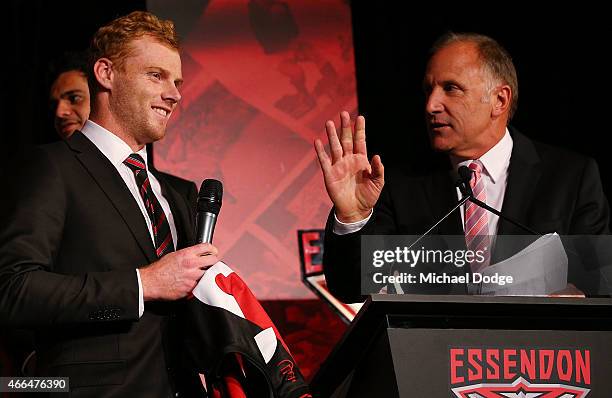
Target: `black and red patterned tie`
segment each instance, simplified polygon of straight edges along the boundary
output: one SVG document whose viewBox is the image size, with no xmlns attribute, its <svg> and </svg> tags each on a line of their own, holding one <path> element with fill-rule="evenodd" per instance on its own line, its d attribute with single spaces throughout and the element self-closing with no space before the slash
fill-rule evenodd
<svg viewBox="0 0 612 398">
<path fill-rule="evenodd" d="M 165 214 L 159 202 L 155 196 L 151 187 L 144 161 L 140 155 L 134 153 L 122 162 L 134 172 L 135 178 L 137 184 L 152 226 L 155 244 L 156 253 L 159 259 L 166 253 L 175 251 L 170 227 Z"/>
</svg>

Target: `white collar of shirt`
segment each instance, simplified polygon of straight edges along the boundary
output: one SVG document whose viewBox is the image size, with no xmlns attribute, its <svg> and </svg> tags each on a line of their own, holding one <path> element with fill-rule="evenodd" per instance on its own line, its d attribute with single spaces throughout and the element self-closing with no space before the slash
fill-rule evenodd
<svg viewBox="0 0 612 398">
<path fill-rule="evenodd" d="M 509 167 L 510 159 L 513 147 L 513 141 L 506 127 L 505 133 L 501 140 L 488 151 L 478 159 L 483 165 L 484 171 L 490 178 L 493 183 L 497 183 L 501 177 L 503 177 Z M 474 160 L 465 160 L 455 165 L 455 171 L 461 166 L 467 166 Z"/>
<path fill-rule="evenodd" d="M 101 126 L 90 120 L 87 120 L 81 131 L 111 162 L 118 169 L 123 163 L 123 162 L 133 151 L 129 145 L 113 133 Z M 143 146 L 143 148 L 137 152 L 144 160 L 145 165 L 147 165 L 147 158 L 146 147 Z"/>
</svg>

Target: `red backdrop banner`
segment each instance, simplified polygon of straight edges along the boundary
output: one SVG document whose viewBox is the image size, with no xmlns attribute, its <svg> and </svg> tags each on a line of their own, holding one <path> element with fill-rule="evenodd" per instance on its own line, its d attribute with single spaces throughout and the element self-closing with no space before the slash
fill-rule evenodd
<svg viewBox="0 0 612 398">
<path fill-rule="evenodd" d="M 182 51 L 184 85 L 181 91 L 183 98 L 171 121 L 166 138 L 154 146 L 154 160 L 156 167 L 199 183 L 205 178 L 216 178 L 224 183 L 224 201 L 215 233 L 215 242 L 225 259 L 247 282 L 258 298 L 267 300 L 313 297 L 300 281 L 297 229 L 322 228 L 331 204 L 326 194 L 312 144 L 315 137 L 325 138 L 324 123 L 344 109 L 356 114 L 357 104 L 350 7 L 345 0 L 250 1 L 246 0 L 214 0 L 187 10 L 171 10 L 161 1 L 151 1 L 148 8 L 159 16 L 173 19 L 183 36 Z"/>
</svg>

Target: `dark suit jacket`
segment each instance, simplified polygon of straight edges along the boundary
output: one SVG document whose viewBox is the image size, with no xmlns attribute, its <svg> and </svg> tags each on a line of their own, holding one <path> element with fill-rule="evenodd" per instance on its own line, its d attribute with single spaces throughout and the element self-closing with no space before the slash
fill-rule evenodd
<svg viewBox="0 0 612 398">
<path fill-rule="evenodd" d="M 142 213 L 118 172 L 103 154 L 83 135 L 77 132 L 69 140 L 37 148 L 20 160 L 2 195 L 3 224 L 0 230 L 0 321 L 17 326 L 31 326 L 37 329 L 37 358 L 40 374 L 69 376 L 72 396 L 126 396 L 167 397 L 171 394 L 177 360 L 172 329 L 175 315 L 172 303 L 146 303 L 143 316 L 138 318 L 138 283 L 135 269 L 156 261 L 155 251 Z M 174 216 L 178 237 L 178 249 L 194 243 L 194 211 L 197 194 L 194 183 L 165 174 L 152 171 L 157 177 Z"/>
<path fill-rule="evenodd" d="M 592 235 L 609 233 L 609 207 L 602 189 L 598 168 L 594 160 L 565 150 L 534 142 L 515 130 L 511 129 L 514 144 L 511 156 L 507 185 L 502 210 L 505 215 L 541 233 L 557 232 L 561 235 Z M 386 184 L 377 203 L 372 217 L 362 230 L 351 234 L 340 236 L 333 233 L 333 213 L 327 220 L 324 247 L 324 270 L 329 289 L 346 303 L 363 299 L 360 295 L 360 240 L 362 235 L 421 235 L 447 213 L 457 202 L 456 179 L 449 170 L 441 170 L 425 175 L 410 175 L 391 170 L 386 173 Z M 448 235 L 463 235 L 460 212 L 456 211 L 435 229 L 431 234 Z M 523 235 L 524 231 L 512 224 L 500 219 L 498 226 L 498 235 Z"/>
</svg>

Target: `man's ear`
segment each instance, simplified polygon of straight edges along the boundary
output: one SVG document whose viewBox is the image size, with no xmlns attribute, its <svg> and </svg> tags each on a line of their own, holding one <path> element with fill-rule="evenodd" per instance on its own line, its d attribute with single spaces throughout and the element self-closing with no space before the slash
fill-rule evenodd
<svg viewBox="0 0 612 398">
<path fill-rule="evenodd" d="M 111 60 L 107 58 L 99 58 L 94 65 L 93 70 L 94 75 L 98 83 L 104 88 L 109 90 L 112 88 L 112 84 L 114 76 L 113 68 L 113 64 Z"/>
<path fill-rule="evenodd" d="M 511 104 L 512 94 L 512 90 L 509 85 L 501 85 L 495 89 L 492 100 L 493 102 L 492 112 L 492 116 L 498 117 L 503 114 L 508 112 Z"/>
</svg>

